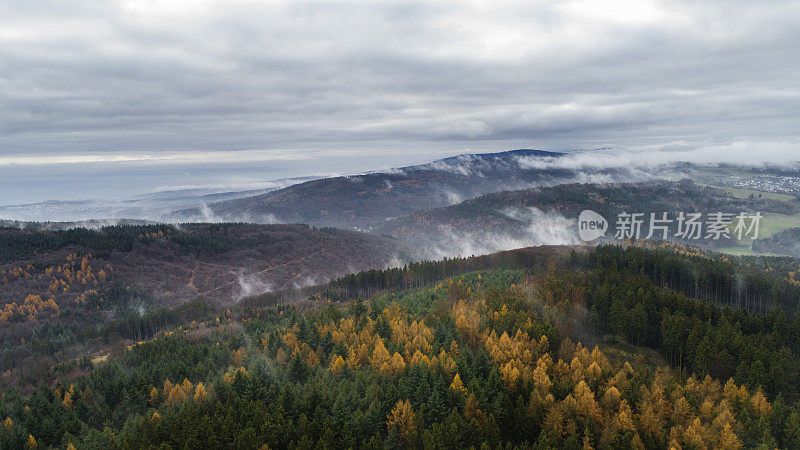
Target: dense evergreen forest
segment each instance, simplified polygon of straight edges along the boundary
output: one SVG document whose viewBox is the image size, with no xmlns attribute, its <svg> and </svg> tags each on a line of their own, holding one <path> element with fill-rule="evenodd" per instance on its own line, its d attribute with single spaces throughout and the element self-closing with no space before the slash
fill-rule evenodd
<svg viewBox="0 0 800 450">
<path fill-rule="evenodd" d="M 169 238 L 174 243 L 183 248 L 196 253 L 213 255 L 240 248 L 264 243 L 264 236 L 253 237 L 254 231 L 266 226 L 253 225 L 241 223 L 184 224 L 179 227 L 165 224 L 145 225 L 119 225 L 107 226 L 97 229 L 77 228 L 49 231 L 24 231 L 13 227 L 0 228 L 0 262 L 13 260 L 29 257 L 35 254 L 72 247 L 81 247 L 101 257 L 113 251 L 122 252 L 130 251 L 134 245 L 144 240 Z M 308 225 L 292 225 L 308 229 Z M 270 228 L 280 228 L 286 226 L 276 225 Z"/>
<path fill-rule="evenodd" d="M 320 287 L 248 298 L 226 309 L 193 302 L 175 310 L 159 310 L 107 324 L 98 334 L 116 333 L 129 339 L 101 357 L 82 357 L 6 386 L 0 398 L 0 445 L 4 448 L 42 447 L 79 448 L 337 448 L 345 447 L 674 448 L 800 447 L 800 317 L 797 313 L 800 291 L 793 281 L 798 261 L 786 258 L 734 258 L 665 244 L 656 248 L 604 246 L 595 249 L 531 248 L 480 257 L 416 263 L 403 268 L 368 271 L 342 277 Z M 53 328 L 48 337 L 69 332 Z"/>
</svg>

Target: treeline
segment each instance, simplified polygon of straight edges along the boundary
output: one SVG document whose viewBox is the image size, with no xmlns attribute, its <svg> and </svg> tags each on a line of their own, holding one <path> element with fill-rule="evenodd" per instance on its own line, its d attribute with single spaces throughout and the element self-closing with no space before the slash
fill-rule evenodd
<svg viewBox="0 0 800 450">
<path fill-rule="evenodd" d="M 174 308 L 160 308 L 146 312 L 129 308 L 112 322 L 101 328 L 98 334 L 107 338 L 117 336 L 121 338 L 139 341 L 149 339 L 159 331 L 195 321 L 201 321 L 206 320 L 218 313 L 217 308 L 205 302 L 199 301 L 193 301 Z"/>
<path fill-rule="evenodd" d="M 172 232 L 174 227 L 167 225 L 123 225 L 121 226 L 109 226 L 98 229 L 74 228 L 64 230 L 46 231 L 32 231 L 9 228 L 0 229 L 0 261 L 7 261 L 28 258 L 37 253 L 58 250 L 71 246 L 80 246 L 92 252 L 97 256 L 102 256 L 113 251 L 129 252 L 135 242 L 141 241 L 143 235 L 147 233 L 152 234 Z"/>
<path fill-rule="evenodd" d="M 625 248 L 611 245 L 598 247 L 590 252 L 578 249 L 567 250 L 563 248 L 549 247 L 518 249 L 477 257 L 457 258 L 411 263 L 401 268 L 375 269 L 347 275 L 331 281 L 320 293 L 331 300 L 346 300 L 360 297 L 367 298 L 381 292 L 398 291 L 423 286 L 445 278 L 477 270 L 499 267 L 527 270 L 532 273 L 542 273 L 551 263 L 570 270 L 581 270 L 596 267 L 615 267 L 626 276 L 644 275 L 660 287 L 672 289 L 692 298 L 705 299 L 718 304 L 755 312 L 767 312 L 779 307 L 788 313 L 796 311 L 800 300 L 800 286 L 785 280 L 788 265 L 777 271 L 769 269 L 790 263 L 784 258 L 755 257 L 723 262 L 706 257 L 683 255 L 671 250 L 648 249 L 632 246 Z"/>
<path fill-rule="evenodd" d="M 307 225 L 271 225 L 267 226 L 242 223 L 223 223 L 215 224 L 197 223 L 176 225 L 165 224 L 143 225 L 123 225 L 107 226 L 97 229 L 89 229 L 80 227 L 61 230 L 32 230 L 13 228 L 0 228 L 0 261 L 9 261 L 28 258 L 38 253 L 63 249 L 72 246 L 78 246 L 104 259 L 110 252 L 129 252 L 136 243 L 168 238 L 173 243 L 198 254 L 218 254 L 237 249 L 248 248 L 270 242 L 269 232 L 291 231 L 293 229 L 309 229 Z"/>
<path fill-rule="evenodd" d="M 322 295 L 333 300 L 346 300 L 360 297 L 367 298 L 379 293 L 389 291 L 399 291 L 424 286 L 446 278 L 474 271 L 500 267 L 504 268 L 525 269 L 535 272 L 541 272 L 552 263 L 563 264 L 569 259 L 570 249 L 556 247 L 535 247 L 501 252 L 489 255 L 468 257 L 445 258 L 439 261 L 426 261 L 411 263 L 401 268 L 375 269 L 347 275 L 331 281 L 326 289 L 322 291 Z"/>
<path fill-rule="evenodd" d="M 796 312 L 800 298 L 800 287 L 788 282 L 784 275 L 775 273 L 768 264 L 758 264 L 759 257 L 726 262 L 718 261 L 706 257 L 681 255 L 671 250 L 655 250 L 636 247 L 601 246 L 590 254 L 586 263 L 588 267 L 614 267 L 624 276 L 631 277 L 641 274 L 646 276 L 659 286 L 678 291 L 689 297 L 709 300 L 717 304 L 758 312 L 767 312 L 779 307 L 788 312 Z"/>
</svg>

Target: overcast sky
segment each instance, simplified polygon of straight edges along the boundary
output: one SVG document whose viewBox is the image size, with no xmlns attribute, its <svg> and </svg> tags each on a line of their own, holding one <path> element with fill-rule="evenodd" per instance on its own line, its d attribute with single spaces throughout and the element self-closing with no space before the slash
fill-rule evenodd
<svg viewBox="0 0 800 450">
<path fill-rule="evenodd" d="M 157 1 L 145 0 L 5 0 L 0 3 L 0 165 L 63 164 L 155 161 L 165 164 L 212 163 L 216 161 L 303 161 L 299 167 L 318 173 L 335 157 L 356 155 L 353 172 L 462 152 L 523 147 L 563 150 L 580 148 L 736 145 L 796 145 L 800 111 L 800 1 L 566 1 L 318 2 L 182 0 Z"/>
</svg>

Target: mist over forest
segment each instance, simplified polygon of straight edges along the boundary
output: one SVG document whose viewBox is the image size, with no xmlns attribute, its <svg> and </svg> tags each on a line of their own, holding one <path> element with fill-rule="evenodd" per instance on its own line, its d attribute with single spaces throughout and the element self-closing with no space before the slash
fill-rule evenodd
<svg viewBox="0 0 800 450">
<path fill-rule="evenodd" d="M 53 2 L 0 1 L 0 449 L 638 449 L 800 449 L 800 141 L 797 134 L 800 3 L 784 2 L 621 0 L 404 2 L 212 0 Z"/>
</svg>

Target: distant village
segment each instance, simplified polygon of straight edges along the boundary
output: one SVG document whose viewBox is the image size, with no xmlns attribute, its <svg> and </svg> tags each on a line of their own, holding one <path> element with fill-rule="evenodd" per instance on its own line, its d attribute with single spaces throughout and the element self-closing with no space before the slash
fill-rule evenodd
<svg viewBox="0 0 800 450">
<path fill-rule="evenodd" d="M 750 178 L 732 177 L 728 183 L 722 183 L 728 187 L 762 191 L 766 192 L 795 195 L 800 195 L 800 177 L 783 176 L 775 175 L 761 175 L 756 177 Z"/>
</svg>

